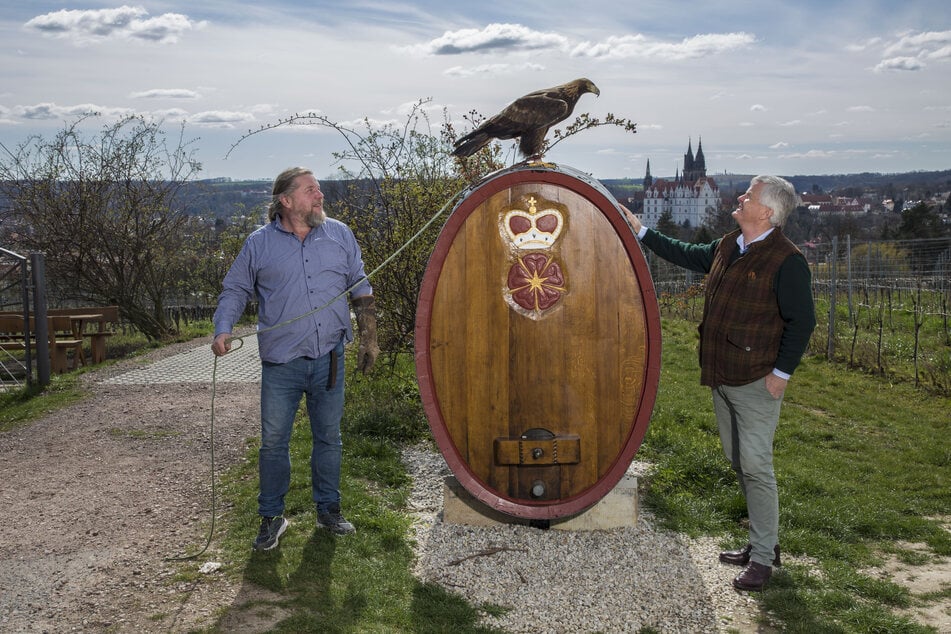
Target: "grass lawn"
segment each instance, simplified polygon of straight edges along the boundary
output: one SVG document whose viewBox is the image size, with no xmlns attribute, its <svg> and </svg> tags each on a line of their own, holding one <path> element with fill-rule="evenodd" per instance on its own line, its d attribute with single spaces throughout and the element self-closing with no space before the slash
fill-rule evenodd
<svg viewBox="0 0 951 634">
<path fill-rule="evenodd" d="M 924 567 L 951 555 L 951 534 L 946 527 L 951 519 L 951 399 L 929 395 L 906 384 L 896 384 L 829 365 L 819 358 L 808 358 L 795 373 L 787 391 L 775 443 L 775 461 L 780 497 L 780 540 L 785 552 L 815 559 L 816 565 L 785 565 L 761 597 L 762 604 L 792 632 L 905 632 L 930 631 L 896 615 L 896 610 L 951 597 L 951 577 L 941 593 L 913 597 L 905 588 L 862 572 L 892 554 Z M 695 325 L 691 322 L 664 320 L 664 365 L 653 420 L 639 457 L 655 463 L 658 469 L 649 481 L 647 501 L 672 529 L 691 534 L 724 535 L 724 545 L 743 542 L 745 505 L 719 443 L 709 390 L 697 385 Z"/>
</svg>

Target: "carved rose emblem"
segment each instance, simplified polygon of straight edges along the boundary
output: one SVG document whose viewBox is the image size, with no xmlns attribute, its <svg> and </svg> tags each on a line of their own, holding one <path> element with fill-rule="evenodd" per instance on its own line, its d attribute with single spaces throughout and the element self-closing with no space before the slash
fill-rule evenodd
<svg viewBox="0 0 951 634">
<path fill-rule="evenodd" d="M 530 311 L 543 311 L 549 309 L 557 303 L 566 289 L 564 276 L 560 266 L 553 258 L 541 253 L 531 253 L 517 259 L 510 269 L 507 280 L 510 293 L 513 301 L 520 307 Z"/>
</svg>

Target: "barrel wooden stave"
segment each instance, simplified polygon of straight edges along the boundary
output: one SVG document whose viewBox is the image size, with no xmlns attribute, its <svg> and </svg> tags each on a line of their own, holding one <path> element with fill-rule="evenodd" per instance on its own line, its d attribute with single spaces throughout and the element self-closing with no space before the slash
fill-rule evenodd
<svg viewBox="0 0 951 634">
<path fill-rule="evenodd" d="M 441 235 L 428 271 L 420 306 L 427 341 L 417 341 L 418 372 L 426 410 L 438 444 L 461 483 L 479 499 L 503 511 L 521 517 L 558 517 L 590 506 L 619 480 L 646 431 L 645 405 L 649 416 L 659 365 L 659 334 L 652 286 L 644 281 L 631 252 L 632 236 L 612 203 L 598 191 L 561 174 L 518 175 L 460 203 Z M 502 294 L 513 252 L 500 235 L 499 220 L 509 208 L 522 208 L 528 198 L 551 203 L 566 211 L 565 228 L 550 253 L 563 267 L 567 289 L 557 305 L 533 319 L 512 309 Z M 498 465 L 493 455 L 496 439 L 512 439 L 539 427 L 560 436 L 580 436 L 580 460 L 575 464 L 528 465 Z M 545 495 L 532 495 L 534 484 L 545 483 Z"/>
</svg>

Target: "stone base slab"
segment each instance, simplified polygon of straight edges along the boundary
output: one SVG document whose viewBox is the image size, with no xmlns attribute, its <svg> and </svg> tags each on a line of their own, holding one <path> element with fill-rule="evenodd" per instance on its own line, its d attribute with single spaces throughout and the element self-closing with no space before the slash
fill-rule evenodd
<svg viewBox="0 0 951 634">
<path fill-rule="evenodd" d="M 626 474 L 611 491 L 591 507 L 577 515 L 548 520 L 548 527 L 552 529 L 579 531 L 608 530 L 616 528 L 631 527 L 636 526 L 638 511 L 637 478 Z M 444 479 L 444 500 L 443 521 L 447 523 L 474 526 L 496 526 L 502 524 L 539 525 L 539 521 L 510 516 L 488 506 L 471 495 L 458 481 L 453 475 Z"/>
</svg>

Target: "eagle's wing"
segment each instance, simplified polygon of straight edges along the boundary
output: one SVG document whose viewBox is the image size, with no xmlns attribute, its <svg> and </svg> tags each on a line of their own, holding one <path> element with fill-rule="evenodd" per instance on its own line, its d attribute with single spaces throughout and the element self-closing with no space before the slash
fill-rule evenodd
<svg viewBox="0 0 951 634">
<path fill-rule="evenodd" d="M 550 126 L 567 117 L 570 113 L 569 105 L 566 100 L 558 96 L 554 96 L 548 91 L 541 91 L 521 97 L 505 108 L 500 114 L 510 121 L 510 125 L 521 128 L 522 132 Z"/>
</svg>

